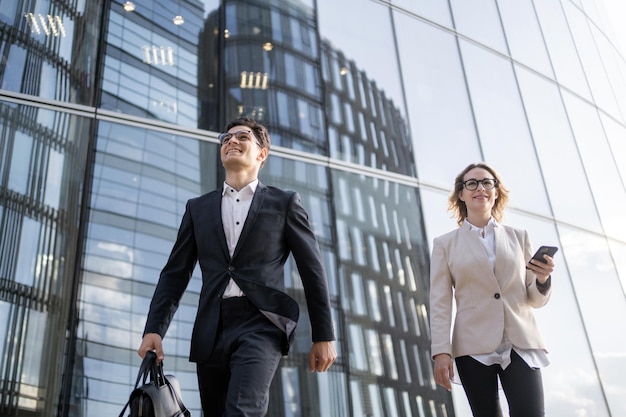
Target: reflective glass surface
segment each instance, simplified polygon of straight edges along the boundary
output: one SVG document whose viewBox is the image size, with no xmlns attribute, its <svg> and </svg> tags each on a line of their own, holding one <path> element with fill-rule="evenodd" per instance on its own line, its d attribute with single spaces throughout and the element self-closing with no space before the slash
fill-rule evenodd
<svg viewBox="0 0 626 417">
<path fill-rule="evenodd" d="M 464 167 L 470 163 L 483 159 L 478 141 L 457 42 L 453 35 L 400 13 L 394 13 L 394 19 L 398 36 L 399 53 L 409 112 L 412 135 L 417 162 L 418 178 L 422 181 L 448 188 L 451 179 Z M 430 155 L 426 159 L 423 155 Z"/>
<path fill-rule="evenodd" d="M 498 7 L 501 17 L 508 47 L 512 58 L 551 78 L 555 78 L 553 72 L 548 54 L 535 9 L 532 0 L 523 0 L 519 1 L 498 1 Z"/>
<path fill-rule="evenodd" d="M 349 351 L 345 359 L 349 365 L 349 376 L 351 383 L 354 412 L 372 413 L 376 416 L 378 406 L 382 411 L 380 415 L 394 415 L 405 397 L 414 398 L 432 389 L 432 375 L 430 365 L 427 306 L 428 268 L 428 250 L 425 244 L 425 233 L 420 219 L 420 197 L 413 188 L 339 171 L 332 171 L 333 187 L 337 192 L 334 199 L 338 246 L 337 250 L 342 313 L 347 329 Z M 438 408 L 452 412 L 450 400 L 436 391 L 430 395 Z M 421 415 L 425 411 L 417 403 L 409 401 L 407 415 Z M 377 377 L 377 384 L 364 391 L 366 383 L 371 377 Z"/>
<path fill-rule="evenodd" d="M 260 177 L 266 183 L 299 191 L 320 245 L 329 283 L 340 356 L 329 373 L 307 374 L 310 329 L 303 290 L 295 264 L 288 260 L 285 277 L 286 290 L 302 305 L 295 346 L 272 381 L 269 416 L 467 417 L 471 415 L 462 387 L 454 384 L 451 395 L 435 385 L 429 349 L 427 259 L 432 238 L 457 227 L 445 208 L 454 177 L 466 164 L 483 160 L 495 166 L 512 194 L 505 223 L 529 230 L 533 244 L 559 245 L 551 303 L 535 312 L 550 350 L 550 365 L 543 370 L 547 416 L 624 415 L 624 345 L 621 333 L 626 283 L 626 188 L 626 62 L 615 50 L 599 3 L 589 0 L 383 0 L 273 0 L 268 2 L 235 0 L 0 1 L 0 341 L 0 416 L 117 416 L 133 385 L 139 363 L 137 349 L 156 279 L 170 252 L 187 199 L 219 187 L 223 179 L 217 136 L 232 117 L 251 116 L 266 124 L 272 134 L 272 154 Z M 189 340 L 201 284 L 196 270 L 166 338 L 167 367 L 180 379 L 186 404 L 200 416 L 195 367 L 188 362 Z"/>
<path fill-rule="evenodd" d="M 590 87 L 596 105 L 615 117 L 620 117 L 620 111 L 614 93 L 611 88 L 604 65 L 584 14 L 569 2 L 564 2 L 563 7 L 569 23 L 576 46 L 577 51 L 584 69 L 586 79 Z"/>
<path fill-rule="evenodd" d="M 78 328 L 76 361 L 80 364 L 79 376 L 88 390 L 80 405 L 83 415 L 102 416 L 123 405 L 124 396 L 130 393 L 140 361 L 135 352 L 140 342 L 151 297 L 161 269 L 170 253 L 187 200 L 217 186 L 217 145 L 175 135 L 107 122 L 99 122 L 89 220 L 83 268 L 81 292 L 79 298 L 82 319 Z M 167 370 L 179 379 L 185 404 L 195 415 L 201 413 L 194 365 L 188 362 L 189 343 L 201 282 L 200 274 L 195 272 L 164 342 Z M 112 379 L 103 378 L 103 370 L 110 364 L 120 370 L 119 377 Z"/>
<path fill-rule="evenodd" d="M 589 88 L 567 20 L 559 0 L 546 0 L 533 2 L 547 47 L 557 80 L 562 85 L 587 99 L 591 99 L 591 94 Z"/>
<path fill-rule="evenodd" d="M 516 191 L 509 196 L 513 205 L 542 214 L 550 214 L 546 192 L 533 145 L 518 88 L 510 61 L 465 41 L 461 40 L 460 45 L 469 91 L 481 144 L 483 159 L 492 165 L 506 179 L 506 186 Z M 457 167 L 458 174 L 466 165 Z"/>
<path fill-rule="evenodd" d="M 0 64 L 0 89 L 55 100 L 86 105 L 94 105 L 96 81 L 97 57 L 102 8 L 102 0 L 76 2 L 70 7 L 58 7 L 57 1 L 47 0 L 32 2 L 14 0 L 3 1 L 0 10 L 0 53 L 2 54 Z"/>
<path fill-rule="evenodd" d="M 392 4 L 421 17 L 430 20 L 447 27 L 452 27 L 452 21 L 448 1 L 444 0 L 428 0 L 424 1 L 404 0 L 391 0 Z"/>
<path fill-rule="evenodd" d="M 592 197 L 591 187 L 583 166 L 580 151 L 573 137 L 569 119 L 558 86 L 520 66 L 516 66 L 515 69 L 534 144 L 553 213 L 559 220 L 582 227 L 595 232 L 601 232 L 601 227 L 596 207 Z M 571 199 L 576 194 L 576 204 L 572 204 Z"/>
<path fill-rule="evenodd" d="M 456 31 L 460 34 L 489 47 L 503 53 L 507 54 L 507 48 L 497 2 L 493 0 L 451 0 L 450 3 Z"/>
<path fill-rule="evenodd" d="M 605 234 L 619 240 L 626 236 L 626 217 L 621 207 L 626 206 L 626 190 L 614 160 L 611 154 L 611 150 L 597 112 L 593 111 L 590 105 L 569 94 L 563 94 L 564 100 L 572 124 L 573 132 L 591 188 L 603 228 Z"/>
<path fill-rule="evenodd" d="M 2 396 L 0 414 L 10 416 L 42 409 L 56 409 L 61 395 L 62 376 L 67 370 L 59 360 L 66 345 L 65 332 L 52 329 L 65 329 L 73 309 L 72 292 L 75 287 L 74 268 L 79 240 L 80 219 L 90 126 L 89 120 L 83 117 L 31 106 L 21 101 L 0 101 L 0 334 L 0 360 Z"/>
</svg>

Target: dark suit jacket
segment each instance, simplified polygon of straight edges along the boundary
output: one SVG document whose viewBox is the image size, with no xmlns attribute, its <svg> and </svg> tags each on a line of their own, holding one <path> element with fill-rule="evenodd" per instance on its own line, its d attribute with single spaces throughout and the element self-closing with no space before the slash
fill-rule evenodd
<svg viewBox="0 0 626 417">
<path fill-rule="evenodd" d="M 161 273 L 151 304 L 144 333 L 157 333 L 164 337 L 197 262 L 201 269 L 203 282 L 191 342 L 190 361 L 201 362 L 207 359 L 213 348 L 219 321 L 220 299 L 231 277 L 252 303 L 284 333 L 283 354 L 287 354 L 299 316 L 298 303 L 284 292 L 284 265 L 290 253 L 294 256 L 303 284 L 312 328 L 313 342 L 335 340 L 326 278 L 317 243 L 308 221 L 308 216 L 297 193 L 266 186 L 259 182 L 246 220 L 232 259 L 229 255 L 222 222 L 221 207 L 222 194 L 220 189 L 188 201 L 175 244 L 168 261 Z"/>
</svg>

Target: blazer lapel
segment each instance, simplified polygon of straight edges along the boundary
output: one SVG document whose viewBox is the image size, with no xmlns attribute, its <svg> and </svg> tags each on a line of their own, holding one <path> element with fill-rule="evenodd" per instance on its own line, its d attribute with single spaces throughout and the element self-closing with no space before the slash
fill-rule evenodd
<svg viewBox="0 0 626 417">
<path fill-rule="evenodd" d="M 263 184 L 259 181 L 251 203 L 251 205 L 246 219 L 244 225 L 233 254 L 234 259 L 237 255 L 243 242 L 245 242 L 248 235 L 253 228 L 255 221 L 264 201 L 267 189 Z"/>
<path fill-rule="evenodd" d="M 490 267 L 485 249 L 476 232 L 472 231 L 469 224 L 464 223 L 460 229 L 460 233 L 465 244 L 469 251 L 475 259 L 478 267 L 480 267 L 481 275 L 496 278 L 494 272 Z M 497 247 L 496 252 L 497 254 Z"/>
</svg>

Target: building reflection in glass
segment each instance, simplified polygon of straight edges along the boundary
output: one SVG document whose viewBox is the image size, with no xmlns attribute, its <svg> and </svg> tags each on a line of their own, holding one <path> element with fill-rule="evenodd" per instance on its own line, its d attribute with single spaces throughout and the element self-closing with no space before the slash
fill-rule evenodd
<svg viewBox="0 0 626 417">
<path fill-rule="evenodd" d="M 624 309 L 622 290 L 625 246 L 618 233 L 624 221 L 618 214 L 625 194 L 618 174 L 624 125 L 619 112 L 620 66 L 588 5 L 554 1 L 485 4 L 479 17 L 461 1 L 415 6 L 406 1 L 320 0 L 243 1 L 239 0 L 2 1 L 0 29 L 0 415 L 108 416 L 118 414 L 135 379 L 139 359 L 135 353 L 156 279 L 170 251 L 187 199 L 219 187 L 223 179 L 215 136 L 232 117 L 251 116 L 263 121 L 272 131 L 273 156 L 261 175 L 262 182 L 300 191 L 319 241 L 330 282 L 340 357 L 330 372 L 318 375 L 305 372 L 310 333 L 298 271 L 290 260 L 285 278 L 288 290 L 302 305 L 303 315 L 294 349 L 284 360 L 271 389 L 271 416 L 464 416 L 462 407 L 453 410 L 450 394 L 434 386 L 428 349 L 427 306 L 427 235 L 448 229 L 444 196 L 454 162 L 483 155 L 511 169 L 510 184 L 522 196 L 531 190 L 542 198 L 521 198 L 510 218 L 544 241 L 560 242 L 564 268 L 554 305 L 544 319 L 557 356 L 545 375 L 553 390 L 546 406 L 557 413 L 620 413 L 620 345 L 604 335 L 623 340 L 621 333 L 604 331 Z M 168 369 L 180 379 L 186 404 L 199 416 L 195 367 L 186 360 L 201 278 L 195 273 L 165 341 Z M 510 126 L 516 126 L 515 147 L 526 149 L 526 159 L 510 151 Z M 582 242 L 595 242 L 593 255 L 579 256 Z M 539 55 L 520 47 L 530 41 Z M 542 188 L 526 188 L 529 176 Z M 616 94 L 604 88 L 607 75 Z M 530 170 L 512 169 L 523 160 Z M 452 148 L 464 151 L 450 159 Z"/>
</svg>

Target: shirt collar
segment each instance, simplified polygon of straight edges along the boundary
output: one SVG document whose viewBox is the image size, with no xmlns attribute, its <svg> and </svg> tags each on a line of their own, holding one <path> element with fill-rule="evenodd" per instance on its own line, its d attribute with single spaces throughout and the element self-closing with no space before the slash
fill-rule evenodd
<svg viewBox="0 0 626 417">
<path fill-rule="evenodd" d="M 499 224 L 492 216 L 485 227 L 486 228 L 495 228 L 499 226 Z M 465 217 L 464 223 L 468 225 L 470 230 L 475 231 L 484 229 L 473 225 Z"/>
<path fill-rule="evenodd" d="M 258 178 L 257 178 L 245 186 L 239 191 L 238 191 L 229 185 L 225 182 L 223 184 L 222 196 L 225 195 L 228 190 L 233 190 L 237 193 L 245 193 L 251 195 L 253 195 L 255 192 L 259 182 Z"/>
</svg>

